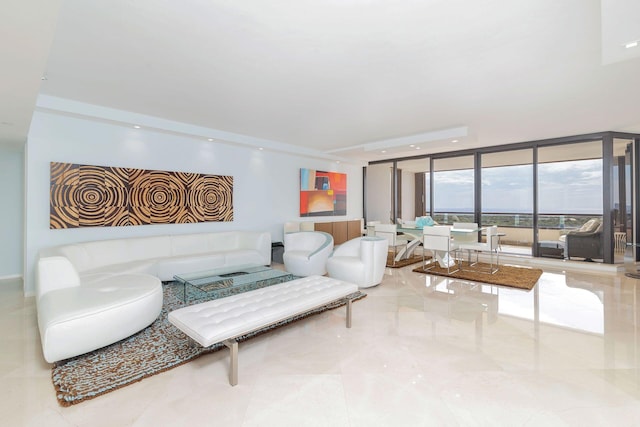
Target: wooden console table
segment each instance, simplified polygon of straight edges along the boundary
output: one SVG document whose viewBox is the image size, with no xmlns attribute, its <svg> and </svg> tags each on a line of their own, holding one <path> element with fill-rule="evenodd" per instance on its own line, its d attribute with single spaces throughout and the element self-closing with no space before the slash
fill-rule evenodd
<svg viewBox="0 0 640 427">
<path fill-rule="evenodd" d="M 334 239 L 334 245 L 338 245 L 357 237 L 361 237 L 361 220 L 345 220 L 347 221 L 325 222 L 315 222 L 314 227 L 315 231 L 319 231 L 326 232 L 332 235 Z"/>
</svg>

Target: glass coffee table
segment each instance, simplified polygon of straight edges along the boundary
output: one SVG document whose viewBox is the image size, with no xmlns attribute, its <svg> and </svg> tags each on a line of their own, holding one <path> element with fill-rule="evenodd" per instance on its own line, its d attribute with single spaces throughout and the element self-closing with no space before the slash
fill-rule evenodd
<svg viewBox="0 0 640 427">
<path fill-rule="evenodd" d="M 249 265 L 221 268 L 184 274 L 175 275 L 174 279 L 183 285 L 183 301 L 187 303 L 195 301 L 200 302 L 224 297 L 292 280 L 297 277 L 290 273 L 259 265 Z"/>
</svg>

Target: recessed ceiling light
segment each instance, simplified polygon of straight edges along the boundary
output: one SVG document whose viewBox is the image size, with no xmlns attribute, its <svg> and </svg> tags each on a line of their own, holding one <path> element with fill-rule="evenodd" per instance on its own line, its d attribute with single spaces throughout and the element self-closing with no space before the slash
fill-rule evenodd
<svg viewBox="0 0 640 427">
<path fill-rule="evenodd" d="M 137 125 L 132 126 L 136 129 L 140 129 L 141 127 L 138 125 Z"/>
<path fill-rule="evenodd" d="M 259 149 L 261 152 L 264 148 L 263 147 L 259 147 Z"/>
<path fill-rule="evenodd" d="M 213 142 L 213 139 L 212 138 L 208 138 L 209 143 L 210 142 Z"/>
<path fill-rule="evenodd" d="M 336 161 L 337 164 L 341 164 L 340 163 L 339 159 L 338 161 Z"/>
<path fill-rule="evenodd" d="M 454 143 L 457 143 L 458 141 L 459 140 L 455 139 L 450 142 Z"/>
<path fill-rule="evenodd" d="M 420 150 L 420 147 L 415 147 L 416 150 Z"/>
<path fill-rule="evenodd" d="M 416 146 L 414 144 L 410 144 L 412 145 L 410 145 L 408 146 L 412 148 Z"/>
<path fill-rule="evenodd" d="M 637 40 L 629 42 L 628 42 L 624 44 L 625 49 L 626 48 L 630 48 L 637 47 L 639 45 L 639 41 Z"/>
<path fill-rule="evenodd" d="M 382 150 L 381 153 L 386 153 L 386 150 Z"/>
</svg>

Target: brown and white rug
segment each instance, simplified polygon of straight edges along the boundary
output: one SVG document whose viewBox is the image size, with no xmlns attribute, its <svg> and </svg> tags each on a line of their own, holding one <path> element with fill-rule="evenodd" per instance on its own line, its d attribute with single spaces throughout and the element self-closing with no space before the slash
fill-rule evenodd
<svg viewBox="0 0 640 427">
<path fill-rule="evenodd" d="M 170 323 L 167 318 L 169 312 L 180 308 L 186 304 L 176 295 L 182 295 L 182 286 L 171 283 L 164 285 L 164 300 L 162 312 L 156 321 L 147 328 L 128 338 L 98 350 L 60 362 L 52 368 L 52 379 L 59 404 L 63 406 L 69 406 L 101 395 L 186 363 L 204 354 L 219 350 L 225 346 L 220 343 L 207 348 L 189 346 L 188 337 Z M 311 315 L 342 306 L 346 303 L 346 299 L 313 310 L 296 317 L 248 334 L 238 339 L 240 342 Z M 359 291 L 349 296 L 355 301 L 363 298 L 367 295 Z"/>
<path fill-rule="evenodd" d="M 543 272 L 541 269 L 506 265 L 500 265 L 498 270 L 495 274 L 491 274 L 475 271 L 471 271 L 464 261 L 462 267 L 469 270 L 460 270 L 452 274 L 447 273 L 447 269 L 443 268 L 436 264 L 433 269 L 425 270 L 423 266 L 413 269 L 414 272 L 430 274 L 479 282 L 499 285 L 529 290 L 534 287 Z M 489 269 L 489 264 L 479 263 L 479 267 L 484 270 Z"/>
</svg>

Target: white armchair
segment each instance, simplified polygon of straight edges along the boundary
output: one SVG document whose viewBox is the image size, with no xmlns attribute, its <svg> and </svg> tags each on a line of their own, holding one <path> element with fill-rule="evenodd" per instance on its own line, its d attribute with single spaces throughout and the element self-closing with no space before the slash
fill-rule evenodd
<svg viewBox="0 0 640 427">
<path fill-rule="evenodd" d="M 314 275 L 322 275 L 326 274 L 326 263 L 333 250 L 334 243 L 333 238 L 330 234 L 324 232 L 306 231 L 288 233 L 284 235 L 284 248 L 283 261 L 285 266 L 285 270 L 294 275 L 304 277 Z"/>
<path fill-rule="evenodd" d="M 385 271 L 388 251 L 388 243 L 387 239 L 380 237 L 361 237 L 347 241 L 336 248 L 327 262 L 327 269 L 329 277 L 357 284 L 361 288 L 365 288 L 375 286 L 381 283 Z"/>
</svg>

